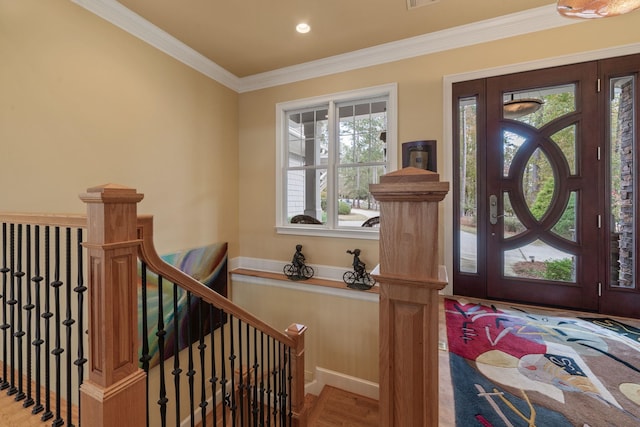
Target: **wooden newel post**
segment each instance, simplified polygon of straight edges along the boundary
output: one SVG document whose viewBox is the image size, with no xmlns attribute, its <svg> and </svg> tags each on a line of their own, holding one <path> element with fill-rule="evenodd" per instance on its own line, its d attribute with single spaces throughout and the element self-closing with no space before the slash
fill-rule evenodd
<svg viewBox="0 0 640 427">
<path fill-rule="evenodd" d="M 304 401 L 305 397 L 305 366 L 304 347 L 305 349 L 304 337 L 307 327 L 299 324 L 292 324 L 287 329 L 285 333 L 296 342 L 296 346 L 292 350 L 291 369 L 294 381 L 292 384 L 292 397 L 293 427 L 305 427 L 307 423 Z"/>
<path fill-rule="evenodd" d="M 137 253 L 140 242 L 137 235 L 137 203 L 144 197 L 134 189 L 110 184 L 89 189 L 80 198 L 87 204 L 88 222 L 88 233 L 85 245 L 88 252 L 89 276 L 89 376 L 81 386 L 81 425 L 95 427 L 138 427 L 146 425 L 146 403 L 145 372 L 138 368 L 137 275 Z"/>
<path fill-rule="evenodd" d="M 438 292 L 447 284 L 438 280 L 438 203 L 448 194 L 449 182 L 439 182 L 439 174 L 415 168 L 407 168 L 383 176 L 380 183 L 370 185 L 370 191 L 380 204 L 380 273 L 376 278 L 380 285 L 380 425 L 384 427 L 401 426 L 438 426 Z"/>
</svg>

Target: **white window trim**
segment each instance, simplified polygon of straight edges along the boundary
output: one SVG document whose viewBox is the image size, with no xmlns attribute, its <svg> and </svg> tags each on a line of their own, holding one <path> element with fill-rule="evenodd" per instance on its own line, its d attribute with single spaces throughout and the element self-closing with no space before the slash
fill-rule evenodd
<svg viewBox="0 0 640 427">
<path fill-rule="evenodd" d="M 280 103 L 276 104 L 276 209 L 276 231 L 281 234 L 366 239 L 375 240 L 380 236 L 377 228 L 358 229 L 354 228 L 331 228 L 316 226 L 292 225 L 283 221 L 285 209 L 285 192 L 283 178 L 283 169 L 286 164 L 286 153 L 283 142 L 286 129 L 287 111 L 325 104 L 331 102 L 335 103 L 357 99 L 384 96 L 388 96 L 387 109 L 387 123 L 386 136 L 388 173 L 397 169 L 397 155 L 398 151 L 397 142 L 397 82 L 383 85 L 325 95 Z"/>
</svg>

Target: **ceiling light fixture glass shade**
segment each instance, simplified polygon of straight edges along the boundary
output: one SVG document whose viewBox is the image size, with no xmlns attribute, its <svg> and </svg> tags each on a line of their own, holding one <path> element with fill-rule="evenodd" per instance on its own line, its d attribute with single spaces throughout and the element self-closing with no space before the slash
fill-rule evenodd
<svg viewBox="0 0 640 427">
<path fill-rule="evenodd" d="M 520 117 L 536 112 L 542 106 L 544 102 L 542 100 L 534 98 L 522 98 L 520 99 L 514 99 L 504 102 L 503 108 L 503 112 L 504 118 L 512 119 Z"/>
<path fill-rule="evenodd" d="M 583 18 L 588 19 L 595 18 L 610 17 L 628 13 L 640 8 L 640 0 L 558 0 L 557 5 L 557 10 L 561 15 L 573 18 Z"/>
</svg>

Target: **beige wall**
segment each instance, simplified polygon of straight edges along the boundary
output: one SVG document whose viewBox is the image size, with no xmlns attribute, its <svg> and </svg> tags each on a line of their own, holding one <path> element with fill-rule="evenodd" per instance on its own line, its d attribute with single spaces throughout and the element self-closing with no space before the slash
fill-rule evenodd
<svg viewBox="0 0 640 427">
<path fill-rule="evenodd" d="M 344 253 L 346 249 L 356 247 L 362 248 L 368 266 L 378 263 L 378 242 L 373 241 L 280 235 L 275 232 L 275 103 L 394 82 L 398 83 L 398 143 L 421 139 L 434 139 L 438 140 L 439 170 L 450 169 L 445 163 L 443 142 L 445 133 L 443 126 L 443 77 L 452 75 L 592 51 L 639 42 L 640 12 L 614 19 L 587 22 L 544 32 L 449 51 L 257 91 L 240 95 L 240 233 L 241 256 L 288 261 L 296 243 L 303 243 L 308 262 L 314 264 L 350 267 Z M 307 352 L 307 371 L 313 371 L 315 366 L 331 369 L 363 379 L 377 380 L 377 364 L 371 364 L 374 339 L 377 330 L 369 327 L 377 324 L 377 319 L 371 319 L 371 306 L 350 299 L 338 304 L 315 294 L 300 292 L 286 296 L 270 287 L 244 283 L 239 277 L 234 283 L 233 299 L 254 310 L 259 310 L 265 320 L 284 326 L 292 322 L 312 324 L 308 332 L 310 342 Z M 335 320 L 349 316 L 349 322 L 337 331 Z M 444 249 L 443 237 L 444 229 L 441 225 L 440 252 Z M 358 341 L 359 347 L 346 344 Z"/>
<path fill-rule="evenodd" d="M 639 42 L 640 12 L 612 19 L 586 22 L 561 28 L 453 50 L 280 86 L 241 94 L 239 127 L 240 137 L 240 237 L 241 255 L 249 257 L 288 260 L 296 243 L 304 244 L 306 258 L 310 264 L 349 266 L 344 254 L 346 248 L 361 247 L 367 265 L 375 265 L 378 261 L 376 241 L 324 238 L 318 237 L 278 235 L 275 230 L 275 103 L 394 82 L 398 83 L 398 151 L 402 142 L 424 139 L 438 140 L 439 170 L 445 169 L 443 138 L 443 76 L 505 66 Z"/>
<path fill-rule="evenodd" d="M 378 354 L 379 350 L 378 329 L 379 305 L 377 301 L 347 298 L 343 295 L 314 293 L 298 283 L 299 289 L 289 289 L 277 286 L 243 282 L 243 278 L 235 276 L 233 301 L 262 319 L 268 319 L 272 326 L 283 331 L 293 323 L 304 324 L 308 328 L 305 334 L 305 368 L 307 380 L 314 377 L 316 367 L 319 367 L 377 383 L 378 379 Z"/>
<path fill-rule="evenodd" d="M 0 153 L 1 211 L 82 212 L 86 209 L 77 196 L 91 186 L 113 183 L 134 187 L 146 196 L 139 206 L 139 212 L 153 214 L 156 222 L 156 244 L 160 253 L 221 241 L 228 241 L 231 256 L 238 256 L 238 189 L 237 184 L 238 94 L 226 88 L 67 0 L 0 0 Z"/>
</svg>

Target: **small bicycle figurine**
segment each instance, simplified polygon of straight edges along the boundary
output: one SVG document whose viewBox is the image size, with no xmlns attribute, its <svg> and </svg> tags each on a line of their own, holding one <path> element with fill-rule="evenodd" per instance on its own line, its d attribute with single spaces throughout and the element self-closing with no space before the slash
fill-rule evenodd
<svg viewBox="0 0 640 427">
<path fill-rule="evenodd" d="M 344 273 L 343 280 L 347 285 L 348 287 L 368 290 L 375 284 L 375 280 L 366 271 L 365 264 L 359 259 L 360 249 L 355 249 L 354 251 L 348 250 L 346 252 L 353 255 L 353 265 L 354 271 L 348 271 Z"/>
<path fill-rule="evenodd" d="M 314 273 L 313 268 L 305 264 L 305 256 L 301 253 L 302 245 L 298 244 L 296 247 L 296 251 L 293 256 L 292 263 L 290 264 L 286 264 L 283 269 L 284 274 L 291 280 L 305 280 L 313 277 Z"/>
</svg>

